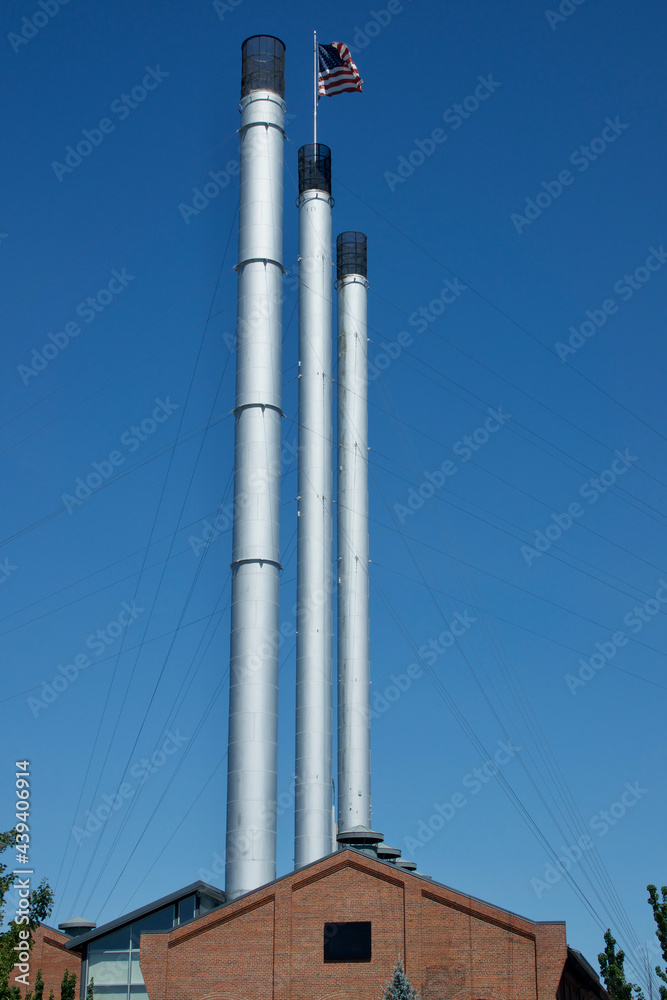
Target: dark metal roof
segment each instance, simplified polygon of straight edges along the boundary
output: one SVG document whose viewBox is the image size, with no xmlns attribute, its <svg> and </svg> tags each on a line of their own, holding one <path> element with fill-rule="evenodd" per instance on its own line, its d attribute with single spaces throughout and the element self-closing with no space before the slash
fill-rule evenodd
<svg viewBox="0 0 667 1000">
<path fill-rule="evenodd" d="M 583 979 L 589 989 L 602 1000 L 608 998 L 608 994 L 604 986 L 600 981 L 599 976 L 595 969 L 591 966 L 581 952 L 568 946 L 566 968 L 579 979 Z"/>
<path fill-rule="evenodd" d="M 222 890 L 202 881 L 197 881 L 175 892 L 170 893 L 155 901 L 130 912 L 91 931 L 80 935 L 67 943 L 66 947 L 70 950 L 77 950 L 83 945 L 127 924 L 131 923 L 164 907 L 187 897 L 197 892 L 210 895 L 224 903 L 225 895 Z"/>
</svg>

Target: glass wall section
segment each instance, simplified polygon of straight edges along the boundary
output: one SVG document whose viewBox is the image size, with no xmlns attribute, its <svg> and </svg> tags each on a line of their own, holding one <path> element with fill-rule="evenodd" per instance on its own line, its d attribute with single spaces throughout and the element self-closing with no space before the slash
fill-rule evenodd
<svg viewBox="0 0 667 1000">
<path fill-rule="evenodd" d="M 107 1000 L 129 1000 L 129 998 L 148 998 L 139 964 L 139 949 L 141 932 L 170 930 L 174 926 L 175 918 L 175 906 L 169 905 L 132 924 L 97 939 L 89 944 L 87 958 L 87 986 L 93 978 L 95 982 L 95 996 Z"/>
<path fill-rule="evenodd" d="M 222 901 L 206 894 L 193 894 L 162 908 L 122 928 L 100 937 L 89 944 L 87 954 L 87 971 L 86 988 L 93 977 L 95 981 L 95 996 L 107 1000 L 128 1000 L 148 997 L 139 963 L 140 937 L 142 932 L 168 931 L 174 927 L 194 919 L 222 905 Z"/>
<path fill-rule="evenodd" d="M 207 913 L 218 907 L 222 904 L 220 900 L 207 894 L 203 893 L 199 895 L 199 910 L 198 915 L 202 916 Z"/>
<path fill-rule="evenodd" d="M 140 944 L 140 936 L 142 932 L 161 931 L 171 930 L 175 924 L 175 909 L 174 905 L 170 905 L 147 916 L 138 921 L 134 922 L 131 926 L 132 949 L 138 952 Z"/>
</svg>

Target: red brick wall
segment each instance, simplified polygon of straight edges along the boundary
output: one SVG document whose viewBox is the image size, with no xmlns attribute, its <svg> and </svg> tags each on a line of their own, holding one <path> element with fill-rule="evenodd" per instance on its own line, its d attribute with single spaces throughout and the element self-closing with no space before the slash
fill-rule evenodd
<svg viewBox="0 0 667 1000">
<path fill-rule="evenodd" d="M 34 942 L 30 959 L 29 990 L 33 990 L 38 969 L 40 969 L 45 983 L 44 995 L 46 999 L 52 989 L 56 998 L 60 997 L 60 985 L 66 968 L 70 973 L 75 973 L 77 978 L 77 992 L 80 979 L 80 958 L 77 953 L 67 951 L 65 945 L 70 940 L 66 935 L 45 925 L 40 925 L 33 934 Z M 22 984 L 16 984 L 14 977 L 10 977 L 10 985 L 19 985 L 23 995 L 26 991 Z"/>
<path fill-rule="evenodd" d="M 535 925 L 539 930 L 537 942 L 537 969 L 539 997 L 547 997 L 551 1000 L 555 995 L 563 973 L 567 957 L 567 950 L 565 930 L 565 924 L 556 924 L 545 923 Z"/>
<path fill-rule="evenodd" d="M 426 961 L 422 988 L 424 1000 L 488 997 L 509 1000 L 536 1000 L 535 937 L 522 926 L 515 927 L 509 914 L 496 913 L 494 920 L 473 901 L 468 900 L 466 905 L 459 900 L 446 899 L 442 893 L 426 890 L 423 896 L 422 921 Z"/>
<path fill-rule="evenodd" d="M 141 965 L 150 1000 L 297 1000 L 307 995 L 311 1000 L 377 1000 L 400 952 L 409 978 L 428 1000 L 555 1000 L 566 957 L 565 928 L 562 923 L 540 924 L 526 920 L 351 851 L 344 851 L 253 893 L 169 934 L 145 934 L 141 940 Z M 372 924 L 372 957 L 370 962 L 323 963 L 323 923 L 370 920 Z"/>
<path fill-rule="evenodd" d="M 195 929 L 187 925 L 168 934 L 141 934 L 140 963 L 150 1000 L 220 1000 L 246 1000 L 250 995 L 270 999 L 273 993 L 273 978 L 274 902 L 272 894 L 264 892 L 255 898 L 225 907 L 223 912 L 215 911 L 198 921 Z M 206 933 L 201 933 L 198 926 L 206 922 Z"/>
<path fill-rule="evenodd" d="M 334 864 L 324 878 L 319 872 L 297 877 L 292 886 L 291 916 L 292 944 L 290 967 L 292 984 L 307 983 L 313 997 L 328 996 L 341 988 L 341 978 L 345 984 L 353 981 L 357 996 L 377 997 L 399 953 L 406 957 L 404 880 L 386 869 L 378 874 L 368 872 L 363 865 L 347 860 L 339 868 Z M 356 963 L 323 963 L 323 935 L 325 922 L 372 921 L 372 957 L 370 962 Z"/>
</svg>

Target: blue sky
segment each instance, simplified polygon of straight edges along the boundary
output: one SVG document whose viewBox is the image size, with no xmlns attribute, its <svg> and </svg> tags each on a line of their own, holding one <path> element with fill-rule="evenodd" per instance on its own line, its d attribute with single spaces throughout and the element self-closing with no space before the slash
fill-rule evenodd
<svg viewBox="0 0 667 1000">
<path fill-rule="evenodd" d="M 276 34 L 286 42 L 288 138 L 285 148 L 284 449 L 279 874 L 292 866 L 295 547 L 297 149 L 312 138 L 312 36 L 349 43 L 364 80 L 364 92 L 320 101 L 319 138 L 333 148 L 334 233 L 357 228 L 369 236 L 371 586 L 374 826 L 433 878 L 537 920 L 566 919 L 569 942 L 594 960 L 608 925 L 628 952 L 654 936 L 644 886 L 665 880 L 664 704 L 667 607 L 664 314 L 667 274 L 661 98 L 664 88 L 664 8 L 652 1 L 635 10 L 614 0 L 553 5 L 481 2 L 445 7 L 419 1 L 272 6 L 256 1 L 100 5 L 10 2 L 3 5 L 1 43 L 7 147 L 0 243 L 3 335 L 1 456 L 4 487 L 0 579 L 4 725 L 2 737 L 2 828 L 12 826 L 14 760 L 28 758 L 32 769 L 32 861 L 57 889 L 53 924 L 79 913 L 100 922 L 202 876 L 222 884 L 227 730 L 231 470 L 233 425 L 238 112 L 241 42 L 252 33 Z M 556 855 L 569 875 L 548 868 Z"/>
</svg>

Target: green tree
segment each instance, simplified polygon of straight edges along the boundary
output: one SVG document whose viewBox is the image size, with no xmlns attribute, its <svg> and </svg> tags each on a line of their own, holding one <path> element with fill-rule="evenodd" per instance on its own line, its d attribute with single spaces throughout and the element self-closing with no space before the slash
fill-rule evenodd
<svg viewBox="0 0 667 1000">
<path fill-rule="evenodd" d="M 75 1000 L 76 986 L 76 977 L 75 973 L 69 974 L 66 968 L 61 984 L 61 993 L 60 1000 Z"/>
<path fill-rule="evenodd" d="M 94 978 L 91 978 L 90 982 L 88 986 L 86 996 L 86 1000 L 94 1000 Z"/>
<path fill-rule="evenodd" d="M 653 885 L 647 885 L 649 896 L 648 900 L 652 908 L 656 927 L 656 933 L 661 949 L 662 958 L 665 963 L 665 969 L 661 969 L 659 965 L 655 967 L 655 972 L 665 985 L 660 985 L 660 994 L 661 1000 L 667 1000 L 667 886 L 661 886 L 661 899 L 658 895 L 657 887 Z"/>
<path fill-rule="evenodd" d="M 420 994 L 411 985 L 405 973 L 402 961 L 399 955 L 393 974 L 392 978 L 383 989 L 383 993 L 382 1000 L 420 1000 Z"/>
<path fill-rule="evenodd" d="M 609 928 L 605 933 L 604 938 L 606 947 L 604 952 L 598 955 L 601 973 L 611 1000 L 633 1000 L 633 992 L 638 1000 L 643 1000 L 643 995 L 640 988 L 626 980 L 624 965 L 625 953 L 621 950 L 616 951 L 616 942 Z"/>
<path fill-rule="evenodd" d="M 43 1000 L 44 982 L 42 976 L 41 969 L 38 969 L 37 976 L 35 982 L 35 990 L 33 996 L 33 1000 Z"/>
<path fill-rule="evenodd" d="M 16 952 L 14 947 L 21 943 L 27 943 L 30 948 L 33 942 L 32 933 L 38 925 L 46 920 L 51 912 L 53 904 L 53 894 L 46 880 L 42 880 L 38 888 L 30 891 L 28 898 L 28 922 L 19 924 L 14 920 L 10 921 L 7 930 L 0 934 L 0 1000 L 21 1000 L 21 991 L 17 986 L 9 986 L 9 978 L 14 968 Z M 17 878 L 6 864 L 0 862 L 0 927 L 4 922 L 5 897 Z M 0 854 L 17 844 L 17 830 L 0 833 Z M 28 938 L 23 937 L 19 932 L 28 930 Z"/>
</svg>

